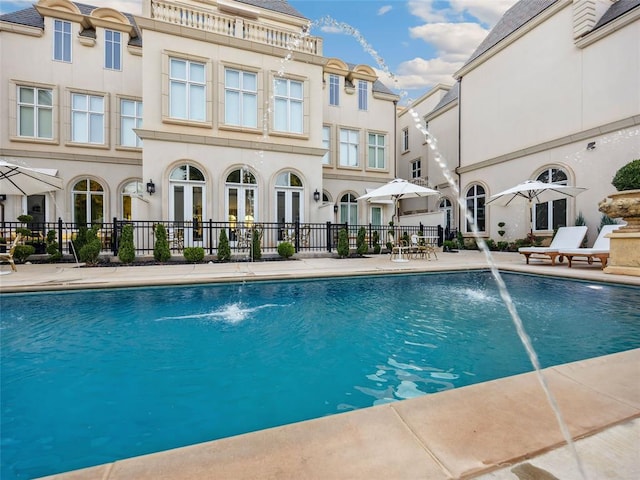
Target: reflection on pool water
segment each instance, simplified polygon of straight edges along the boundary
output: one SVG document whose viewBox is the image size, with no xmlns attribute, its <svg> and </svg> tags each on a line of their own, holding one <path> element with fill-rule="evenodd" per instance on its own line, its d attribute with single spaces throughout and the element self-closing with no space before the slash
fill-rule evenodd
<svg viewBox="0 0 640 480">
<path fill-rule="evenodd" d="M 109 290 L 2 296 L 1 341 L 2 479 L 13 479 L 40 476 L 317 417 L 405 399 L 525 372 L 532 369 L 489 272 L 344 278 L 328 280 Z M 504 273 L 505 280 L 544 367 L 640 347 L 640 288 L 598 284 Z"/>
</svg>

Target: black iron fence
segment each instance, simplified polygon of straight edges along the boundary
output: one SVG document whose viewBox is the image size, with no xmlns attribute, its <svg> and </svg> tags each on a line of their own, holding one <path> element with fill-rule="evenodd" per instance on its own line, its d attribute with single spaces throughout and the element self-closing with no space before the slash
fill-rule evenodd
<svg viewBox="0 0 640 480">
<path fill-rule="evenodd" d="M 337 250 L 339 231 L 346 228 L 351 249 L 356 249 L 357 234 L 362 226 L 365 230 L 365 240 L 369 247 L 373 249 L 376 238 L 383 250 L 391 233 L 396 240 L 416 233 L 430 238 L 440 246 L 450 233 L 439 226 L 398 226 L 335 224 L 330 222 L 322 223 L 248 223 L 204 221 L 177 222 L 173 221 L 127 221 L 114 218 L 112 222 L 98 224 L 97 234 L 102 243 L 102 252 L 117 255 L 123 228 L 126 224 L 132 225 L 136 255 L 152 255 L 155 243 L 155 227 L 160 224 L 165 227 L 170 250 L 174 255 L 179 254 L 187 247 L 203 247 L 207 255 L 216 255 L 222 230 L 226 234 L 232 253 L 250 255 L 252 240 L 256 231 L 260 240 L 262 253 L 275 253 L 279 244 L 283 242 L 290 242 L 297 252 L 333 252 Z M 77 238 L 81 225 L 60 219 L 56 222 L 44 222 L 24 224 L 19 222 L 2 222 L 0 237 L 10 241 L 15 237 L 20 228 L 28 228 L 32 233 L 24 237 L 24 243 L 33 245 L 36 249 L 36 254 L 46 253 L 46 240 L 48 233 L 57 243 L 61 254 L 74 254 L 72 241 Z M 84 226 L 91 228 L 91 224 Z"/>
</svg>

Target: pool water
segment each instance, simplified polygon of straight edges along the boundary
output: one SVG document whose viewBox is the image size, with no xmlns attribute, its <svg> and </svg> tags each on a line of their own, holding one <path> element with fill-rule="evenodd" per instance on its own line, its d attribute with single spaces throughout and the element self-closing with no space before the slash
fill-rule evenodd
<svg viewBox="0 0 640 480">
<path fill-rule="evenodd" d="M 489 272 L 400 275 L 320 280 L 30 294 L 6 294 L 1 296 L 1 406 L 2 478 L 8 480 L 41 476 L 271 427 L 436 392 L 530 371 L 531 366 Z M 505 281 L 544 367 L 640 347 L 640 288 L 598 284 L 504 273 Z"/>
</svg>

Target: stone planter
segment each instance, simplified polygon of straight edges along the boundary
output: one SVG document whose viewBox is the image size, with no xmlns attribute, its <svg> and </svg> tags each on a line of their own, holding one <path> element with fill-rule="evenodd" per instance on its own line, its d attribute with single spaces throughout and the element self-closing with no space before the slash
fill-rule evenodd
<svg viewBox="0 0 640 480">
<path fill-rule="evenodd" d="M 626 225 L 609 234 L 610 242 L 610 254 L 608 266 L 604 269 L 605 273 L 640 276 L 640 190 L 629 190 L 611 194 L 605 199 L 599 203 L 599 211 L 612 218 L 623 218 Z"/>
</svg>

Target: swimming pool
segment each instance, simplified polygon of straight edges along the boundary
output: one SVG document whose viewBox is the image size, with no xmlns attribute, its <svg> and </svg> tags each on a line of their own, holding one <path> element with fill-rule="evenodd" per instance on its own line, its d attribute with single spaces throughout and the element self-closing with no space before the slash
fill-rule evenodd
<svg viewBox="0 0 640 480">
<path fill-rule="evenodd" d="M 489 272 L 477 272 L 282 282 L 71 292 L 30 295 L 2 295 L 1 366 L 2 479 L 27 478 L 108 462 L 114 460 L 453 388 L 529 371 L 531 367 Z M 503 275 L 544 367 L 640 347 L 640 289 L 512 274 Z"/>
</svg>

